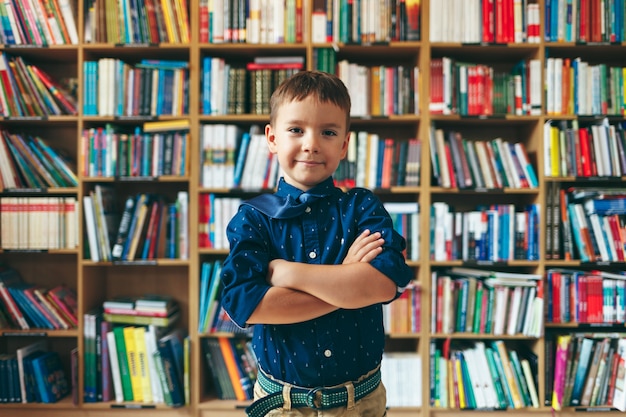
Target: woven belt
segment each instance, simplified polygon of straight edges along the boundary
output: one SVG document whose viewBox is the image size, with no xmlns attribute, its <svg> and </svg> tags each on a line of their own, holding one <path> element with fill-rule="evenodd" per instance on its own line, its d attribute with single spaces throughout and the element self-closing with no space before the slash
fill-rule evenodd
<svg viewBox="0 0 626 417">
<path fill-rule="evenodd" d="M 305 388 L 292 386 L 290 392 L 291 400 L 291 404 L 293 408 L 305 407 L 318 410 L 323 410 L 337 407 L 346 406 L 348 402 L 348 392 L 345 386 L 341 386 L 332 388 L 318 387 L 314 388 Z M 284 406 L 283 389 L 284 385 L 276 380 L 271 379 L 261 371 L 258 374 L 257 381 L 262 389 L 270 395 L 259 399 L 246 408 L 246 412 L 249 417 L 261 417 L 266 415 L 270 411 Z M 372 392 L 379 386 L 381 379 L 381 373 L 379 368 L 373 374 L 354 384 L 354 402 L 358 401 Z"/>
</svg>

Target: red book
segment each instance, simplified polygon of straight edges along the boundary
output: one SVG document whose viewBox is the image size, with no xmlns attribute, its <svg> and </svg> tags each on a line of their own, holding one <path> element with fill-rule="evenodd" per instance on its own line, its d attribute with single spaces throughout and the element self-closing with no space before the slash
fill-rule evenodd
<svg viewBox="0 0 626 417">
<path fill-rule="evenodd" d="M 155 7 L 154 2 L 160 0 L 145 0 L 145 8 L 149 27 L 150 43 L 156 44 L 160 42 L 159 32 Z M 202 35 L 202 25 L 200 28 Z M 207 19 L 208 17 L 208 13 L 206 13 Z M 202 11 L 200 16 L 202 17 Z M 207 34 L 208 36 L 208 29 Z"/>
<path fill-rule="evenodd" d="M 496 0 L 495 7 L 495 43 L 505 43 L 505 38 L 503 26 L 504 26 L 504 6 L 505 0 Z"/>
<path fill-rule="evenodd" d="M 495 41 L 494 32 L 494 0 L 482 0 L 482 42 L 488 43 L 492 43 Z"/>
<path fill-rule="evenodd" d="M 601 7 L 601 0 L 591 0 L 591 9 L 590 13 L 591 29 L 591 42 L 602 42 L 602 13 L 604 12 Z"/>
<path fill-rule="evenodd" d="M 46 295 L 56 308 L 63 313 L 64 317 L 68 318 L 74 326 L 78 326 L 77 311 L 77 306 L 76 295 L 74 291 L 68 287 L 63 285 L 61 285 L 49 290 Z"/>
<path fill-rule="evenodd" d="M 382 167 L 381 188 L 387 189 L 391 187 L 391 176 L 392 170 L 393 154 L 394 140 L 390 138 L 386 138 L 384 141 L 384 147 L 382 163 Z"/>
<path fill-rule="evenodd" d="M 303 69 L 303 64 L 299 62 L 269 63 L 260 63 L 262 64 L 252 62 L 246 64 L 246 69 L 249 71 L 269 69 L 269 70 L 288 69 Z"/>
<path fill-rule="evenodd" d="M 552 323 L 561 323 L 561 287 L 562 283 L 561 278 L 561 273 L 556 271 L 552 272 Z"/>
<path fill-rule="evenodd" d="M 452 160 L 449 143 L 446 142 L 444 145 L 445 153 L 445 157 L 447 161 L 447 165 L 449 170 L 450 182 L 450 187 L 453 188 L 457 188 L 457 181 L 456 176 L 454 172 L 454 166 Z"/>
<path fill-rule="evenodd" d="M 211 248 L 211 243 L 209 237 L 209 232 L 210 206 L 210 197 L 209 193 L 201 193 L 199 199 L 200 204 L 199 211 L 199 217 L 198 224 L 199 232 L 198 243 L 200 248 Z"/>
<path fill-rule="evenodd" d="M 624 242 L 622 241 L 620 229 L 621 230 L 619 215 L 615 214 L 606 217 L 610 227 L 610 231 L 604 231 L 610 233 L 613 240 L 618 262 L 625 262 L 624 247 Z"/>
<path fill-rule="evenodd" d="M 579 19 L 579 36 L 578 40 L 581 42 L 590 42 L 589 26 L 590 28 L 589 22 L 589 18 L 590 0 L 580 0 Z"/>
<path fill-rule="evenodd" d="M 579 302 L 577 306 L 578 310 L 578 323 L 587 323 L 588 300 L 587 293 L 587 277 L 583 275 L 577 275 L 577 280 L 576 284 L 578 288 L 579 298 Z"/>
<path fill-rule="evenodd" d="M 589 131 L 585 128 L 580 128 L 578 134 L 579 132 L 579 138 L 581 157 L 582 175 L 586 177 L 592 176 L 591 161 L 591 155 L 589 145 Z"/>
<path fill-rule="evenodd" d="M 303 34 L 304 30 L 303 29 L 304 25 L 303 8 L 303 0 L 296 0 L 296 14 L 295 29 L 296 43 L 303 43 Z"/>
<path fill-rule="evenodd" d="M 162 203 L 157 200 L 152 203 L 146 233 L 142 254 L 142 259 L 155 259 L 154 253 L 149 250 L 154 247 L 154 243 L 156 239 L 158 225 L 160 222 L 162 209 Z"/>
<path fill-rule="evenodd" d="M 442 277 L 437 277 L 436 284 L 436 309 L 435 332 L 438 333 L 442 333 L 443 319 L 443 311 L 445 307 L 443 305 L 443 292 L 444 282 L 446 278 Z"/>
</svg>

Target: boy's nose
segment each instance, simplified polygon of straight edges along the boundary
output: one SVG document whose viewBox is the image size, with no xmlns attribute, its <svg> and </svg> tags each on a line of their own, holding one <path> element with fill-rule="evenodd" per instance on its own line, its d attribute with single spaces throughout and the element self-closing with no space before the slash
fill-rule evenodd
<svg viewBox="0 0 626 417">
<path fill-rule="evenodd" d="M 304 150 L 311 152 L 317 152 L 318 150 L 318 141 L 314 134 L 307 134 L 303 139 L 302 146 Z"/>
</svg>

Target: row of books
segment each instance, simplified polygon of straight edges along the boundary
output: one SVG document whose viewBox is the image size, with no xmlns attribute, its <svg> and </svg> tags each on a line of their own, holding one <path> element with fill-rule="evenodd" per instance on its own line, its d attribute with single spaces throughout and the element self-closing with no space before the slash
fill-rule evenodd
<svg viewBox="0 0 626 417">
<path fill-rule="evenodd" d="M 606 3 L 589 0 L 582 0 L 562 2 L 555 0 L 545 1 L 545 41 L 550 42 L 574 42 L 587 43 L 622 42 L 626 37 L 626 28 L 624 24 L 624 4 L 622 0 Z"/>
<path fill-rule="evenodd" d="M 389 188 L 397 186 L 415 187 L 420 185 L 420 175 L 422 148 L 421 140 L 417 138 L 397 139 L 386 137 L 374 132 L 358 131 L 351 133 L 347 158 L 341 163 L 336 173 L 336 179 L 339 186 L 350 187 L 362 187 L 372 189 Z"/>
<path fill-rule="evenodd" d="M 414 261 L 419 261 L 420 235 L 419 206 L 418 202 L 384 202 L 383 205 L 388 212 L 393 222 L 394 227 L 397 232 L 405 238 L 406 243 L 406 247 L 404 251 L 404 255 L 407 260 Z"/>
<path fill-rule="evenodd" d="M 7 265 L 0 265 L 0 323 L 2 328 L 10 328 L 26 330 L 31 329 L 44 329 L 55 330 L 76 328 L 78 324 L 77 313 L 77 304 L 75 291 L 65 285 L 59 285 L 50 289 L 37 285 L 25 282 L 17 270 Z"/>
<path fill-rule="evenodd" d="M 541 71 L 541 60 L 535 59 L 518 61 L 510 70 L 505 72 L 488 65 L 468 62 L 448 57 L 430 59 L 430 93 L 429 111 L 433 114 L 456 114 L 468 116 L 488 116 L 501 114 L 524 115 L 541 115 L 542 92 Z"/>
<path fill-rule="evenodd" d="M 0 355 L 0 403 L 55 403 L 70 393 L 72 387 L 58 352 L 50 351 L 46 340 L 38 340 L 17 348 L 15 352 Z"/>
<path fill-rule="evenodd" d="M 432 275 L 432 286 L 433 298 L 431 322 L 432 331 L 445 334 L 458 333 L 492 334 L 497 336 L 522 334 L 531 337 L 541 337 L 544 316 L 543 307 L 544 303 L 541 276 L 536 274 L 485 271 L 459 267 L 443 271 L 435 271 Z"/>
<path fill-rule="evenodd" d="M 0 133 L 0 189 L 17 189 L 21 188 L 42 189 L 58 187 L 75 187 L 78 183 L 77 177 L 73 170 L 73 161 L 67 156 L 63 150 L 51 145 L 41 137 L 9 132 L 3 129 Z"/>
<path fill-rule="evenodd" d="M 187 259 L 189 254 L 188 227 L 189 223 L 188 192 L 179 191 L 175 201 L 169 203 L 166 197 L 145 193 L 131 195 L 125 198 L 123 208 L 117 208 L 116 190 L 112 187 L 98 184 L 90 194 L 83 197 L 90 257 L 94 261 L 119 261 L 154 260 L 158 258 L 177 259 Z"/>
<path fill-rule="evenodd" d="M 84 129 L 81 140 L 82 175 L 90 178 L 121 177 L 136 177 L 157 178 L 163 176 L 187 176 L 189 168 L 189 120 L 185 119 L 178 121 L 145 122 L 143 129 L 137 126 L 132 130 L 127 130 L 108 123 L 103 127 Z M 162 131 L 146 131 L 147 125 L 160 124 L 173 127 Z"/>
<path fill-rule="evenodd" d="M 587 271 L 568 269 L 553 269 L 547 269 L 546 276 L 546 321 L 550 323 L 583 323 L 604 324 L 623 323 L 626 318 L 626 274 L 594 270 Z"/>
<path fill-rule="evenodd" d="M 219 336 L 217 337 L 209 337 L 201 339 L 201 348 L 203 353 L 213 389 L 220 399 L 241 400 L 251 400 L 253 396 L 253 389 L 257 374 L 257 361 L 251 346 L 251 340 Z"/>
<path fill-rule="evenodd" d="M 78 245 L 78 205 L 76 197 L 0 197 L 0 248 L 11 250 L 39 250 L 62 249 L 75 249 Z"/>
<path fill-rule="evenodd" d="M 2 81 L 0 85 L 0 115 L 11 117 L 43 117 L 55 115 L 77 115 L 76 98 L 58 82 L 53 79 L 42 69 L 35 65 L 28 64 L 21 56 L 13 56 L 3 52 L 0 55 L 0 77 Z"/>
<path fill-rule="evenodd" d="M 547 121 L 544 125 L 543 141 L 544 145 L 544 175 L 548 177 L 565 177 L 569 176 L 582 177 L 620 177 L 626 175 L 626 136 L 623 123 L 610 124 L 606 118 L 587 126 L 580 126 L 578 120 L 555 122 L 557 121 Z"/>
<path fill-rule="evenodd" d="M 419 0 L 381 2 L 373 0 L 363 0 L 359 4 L 346 0 L 322 1 L 318 0 L 313 2 L 311 26 L 311 35 L 313 43 L 349 43 L 366 44 L 396 41 L 417 41 L 421 39 L 421 18 L 422 8 Z"/>
<path fill-rule="evenodd" d="M 77 28 L 71 2 L 67 0 L 51 0 L 43 2 L 32 0 L 7 0 L 0 7 L 0 41 L 6 45 L 35 45 L 39 46 L 56 45 L 78 44 Z"/>
<path fill-rule="evenodd" d="M 454 260 L 503 262 L 513 260 L 539 260 L 539 238 L 540 208 L 538 204 L 531 204 L 522 208 L 509 204 L 499 204 L 486 207 L 479 207 L 475 210 L 467 211 L 457 211 L 445 202 L 433 202 L 431 210 L 430 222 L 432 229 L 430 240 L 430 256 L 433 261 L 449 261 Z"/>
<path fill-rule="evenodd" d="M 354 117 L 369 117 L 397 115 L 411 115 L 419 113 L 419 95 L 420 75 L 418 66 L 398 65 L 364 65 L 344 59 L 338 61 L 335 73 L 343 81 L 351 95 L 352 103 L 350 115 Z"/>
<path fill-rule="evenodd" d="M 202 114 L 211 115 L 236 114 L 269 114 L 269 100 L 271 95 L 280 83 L 290 76 L 304 68 L 304 57 L 300 56 L 282 57 L 256 57 L 253 62 L 239 65 L 229 63 L 224 58 L 209 56 L 203 56 L 202 61 Z"/>
<path fill-rule="evenodd" d="M 229 249 L 229 243 L 226 236 L 226 229 L 230 220 L 236 213 L 242 201 L 240 197 L 229 197 L 223 196 L 213 193 L 202 193 L 199 197 L 199 214 L 198 227 L 199 233 L 198 237 L 199 241 L 198 243 L 200 248 L 221 249 Z"/>
<path fill-rule="evenodd" d="M 625 372 L 626 350 L 626 339 L 624 333 L 573 333 L 556 335 L 546 341 L 546 347 L 547 359 L 546 368 L 554 371 L 546 377 L 546 398 L 548 405 L 557 411 L 569 406 L 610 410 L 615 409 L 622 411 L 626 410 Z"/>
<path fill-rule="evenodd" d="M 381 366 L 381 380 L 387 391 L 387 407 L 422 407 L 422 366 L 420 354 L 413 352 L 391 352 L 387 351 L 383 353 L 383 358 Z"/>
<path fill-rule="evenodd" d="M 250 2 L 242 0 L 229 1 L 223 0 L 212 1 L 206 0 L 201 0 L 199 14 L 200 23 L 199 34 L 201 43 L 224 43 L 277 44 L 290 44 L 303 42 L 305 23 L 305 15 L 303 9 L 303 2 L 294 0 L 287 0 L 278 4 L 268 0 L 258 0 Z"/>
<path fill-rule="evenodd" d="M 111 58 L 102 58 L 96 61 L 83 61 L 84 92 L 83 112 L 84 116 L 152 116 L 171 115 L 178 116 L 188 114 L 189 108 L 189 65 L 188 61 L 172 60 L 158 60 L 144 59 L 134 65 L 128 64 L 119 59 Z"/>
<path fill-rule="evenodd" d="M 280 173 L 277 158 L 269 151 L 264 133 L 259 125 L 251 125 L 247 131 L 233 125 L 214 125 L 204 124 L 201 131 L 202 157 L 201 183 L 203 187 L 214 188 L 237 188 L 249 190 L 273 188 L 277 183 Z"/>
<path fill-rule="evenodd" d="M 540 43 L 540 11 L 539 4 L 520 0 L 471 0 L 467 1 L 455 0 L 445 0 L 437 6 L 430 8 L 430 42 L 456 42 L 473 44 L 486 43 L 506 44 L 511 43 Z"/>
<path fill-rule="evenodd" d="M 546 91 L 545 102 L 546 114 L 551 115 L 626 115 L 626 99 L 624 95 L 624 80 L 626 76 L 626 67 L 603 64 L 594 64 L 584 61 L 580 58 L 547 57 L 545 63 Z"/>
<path fill-rule="evenodd" d="M 392 302 L 383 305 L 383 320 L 385 331 L 389 335 L 406 334 L 416 334 L 420 332 L 421 328 L 421 287 L 412 282 L 405 289 L 401 296 Z"/>
<path fill-rule="evenodd" d="M 430 131 L 430 144 L 432 168 L 433 175 L 438 185 L 445 188 L 474 189 L 494 189 L 511 188 L 520 189 L 537 188 L 539 184 L 536 171 L 530 160 L 526 147 L 522 142 L 512 143 L 499 137 L 490 140 L 474 139 L 467 139 L 460 131 L 445 131 L 432 125 Z"/>
<path fill-rule="evenodd" d="M 503 340 L 483 341 L 451 341 L 451 339 L 430 342 L 431 361 L 430 366 L 430 397 L 431 405 L 438 408 L 475 409 L 506 409 L 539 408 L 537 371 L 537 354 L 525 348 L 513 349 L 507 346 Z"/>
<path fill-rule="evenodd" d="M 110 1 L 87 0 L 85 4 L 85 15 L 84 38 L 86 43 L 141 44 L 178 43 L 186 44 L 190 42 L 188 1 L 184 0 L 124 0 Z"/>
<path fill-rule="evenodd" d="M 84 314 L 84 320 L 84 402 L 129 402 L 155 404 L 162 404 L 175 407 L 183 406 L 189 403 L 188 381 L 189 377 L 189 339 L 182 330 L 163 328 L 151 325 L 145 326 L 115 325 L 103 319 L 100 308 Z"/>
<path fill-rule="evenodd" d="M 626 197 L 624 193 L 613 195 L 607 200 L 600 198 L 587 198 L 583 200 L 576 200 L 571 192 L 566 194 L 566 206 L 567 218 L 562 220 L 564 232 L 568 235 L 564 240 L 565 251 L 578 254 L 578 259 L 584 262 L 602 261 L 607 262 L 623 262 L 626 258 L 626 240 L 623 235 L 624 226 L 626 221 Z"/>
</svg>

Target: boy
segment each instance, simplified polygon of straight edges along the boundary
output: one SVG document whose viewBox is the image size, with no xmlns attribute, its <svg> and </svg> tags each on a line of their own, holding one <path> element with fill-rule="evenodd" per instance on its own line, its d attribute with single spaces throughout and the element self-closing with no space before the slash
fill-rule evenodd
<svg viewBox="0 0 626 417">
<path fill-rule="evenodd" d="M 386 392 L 380 381 L 380 366 L 384 344 L 381 303 L 388 303 L 401 293 L 413 275 L 402 254 L 406 241 L 393 229 L 392 220 L 379 200 L 369 190 L 357 188 L 345 193 L 334 185 L 332 176 L 349 148 L 350 96 L 344 84 L 335 76 L 317 71 L 302 71 L 285 81 L 273 94 L 270 101 L 270 123 L 264 128 L 268 147 L 277 157 L 283 174 L 275 194 L 264 194 L 242 204 L 226 229 L 231 248 L 222 270 L 223 284 L 222 305 L 235 323 L 240 326 L 255 325 L 252 343 L 260 368 L 255 388 L 255 402 L 246 410 L 250 416 L 317 416 L 320 409 L 325 416 L 355 416 L 382 417 L 386 411 Z"/>
</svg>

